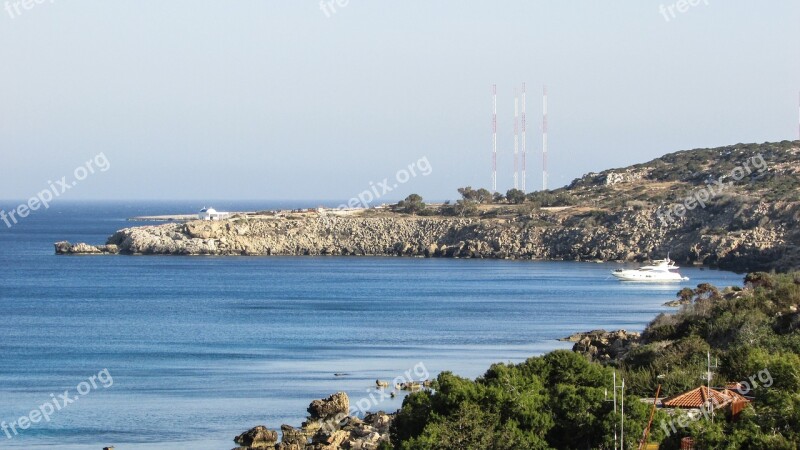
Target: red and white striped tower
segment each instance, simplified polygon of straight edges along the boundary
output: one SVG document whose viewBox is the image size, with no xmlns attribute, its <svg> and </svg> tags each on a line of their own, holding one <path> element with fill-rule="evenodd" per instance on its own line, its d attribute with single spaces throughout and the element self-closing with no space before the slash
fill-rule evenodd
<svg viewBox="0 0 800 450">
<path fill-rule="evenodd" d="M 493 144 L 492 151 L 492 191 L 497 193 L 497 170 L 496 166 L 497 146 L 497 105 L 496 84 L 492 84 L 493 106 L 492 129 L 493 136 L 492 140 Z"/>
<path fill-rule="evenodd" d="M 543 89 L 543 152 L 542 150 L 543 158 L 543 190 L 548 190 L 547 152 L 548 154 L 548 116 L 547 93 L 547 89 L 546 84 Z"/>
<path fill-rule="evenodd" d="M 518 169 L 519 147 L 518 130 L 519 102 L 517 89 L 515 87 L 514 94 L 514 162 L 513 185 L 514 189 L 518 189 Z"/>
<path fill-rule="evenodd" d="M 522 86 L 522 94 L 521 117 L 521 187 L 521 191 L 526 192 L 526 85 L 523 81 Z"/>
</svg>

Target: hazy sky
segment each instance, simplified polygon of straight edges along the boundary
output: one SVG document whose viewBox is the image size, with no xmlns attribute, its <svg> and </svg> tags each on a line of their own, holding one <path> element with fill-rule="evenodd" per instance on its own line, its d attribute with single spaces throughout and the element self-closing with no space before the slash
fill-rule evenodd
<svg viewBox="0 0 800 450">
<path fill-rule="evenodd" d="M 490 84 L 498 84 L 499 131 L 498 188 L 503 191 L 512 186 L 513 89 L 524 81 L 528 83 L 528 190 L 541 187 L 541 88 L 546 83 L 549 89 L 551 186 L 561 186 L 584 173 L 645 161 L 674 150 L 798 138 L 798 94 L 800 83 L 800 1 L 703 0 L 681 13 L 672 2 L 643 0 L 591 1 L 351 1 L 322 10 L 318 1 L 96 0 L 47 0 L 26 10 L 18 0 L 1 1 L 0 21 L 0 198 L 28 198 L 102 152 L 110 163 L 110 170 L 91 175 L 68 193 L 70 199 L 347 199 L 424 157 L 432 168 L 430 175 L 413 177 L 383 198 L 396 199 L 415 191 L 430 199 L 454 198 L 458 186 L 490 187 Z"/>
</svg>

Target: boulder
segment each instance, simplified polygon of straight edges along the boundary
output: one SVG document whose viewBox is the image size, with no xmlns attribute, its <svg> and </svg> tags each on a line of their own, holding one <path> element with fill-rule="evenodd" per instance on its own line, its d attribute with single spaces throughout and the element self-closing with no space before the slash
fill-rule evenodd
<svg viewBox="0 0 800 450">
<path fill-rule="evenodd" d="M 58 254 L 67 254 L 71 248 L 71 244 L 69 242 L 65 241 L 59 241 L 54 244 L 55 248 L 55 253 Z"/>
<path fill-rule="evenodd" d="M 74 254 L 93 254 L 102 253 L 101 250 L 94 246 L 84 243 L 79 243 L 72 246 L 70 252 Z"/>
<path fill-rule="evenodd" d="M 389 415 L 382 411 L 377 412 L 365 414 L 364 423 L 368 424 L 373 427 L 379 430 L 383 429 L 388 431 L 388 429 L 392 421 L 393 417 Z"/>
<path fill-rule="evenodd" d="M 324 442 L 317 446 L 318 450 L 339 450 L 342 444 L 350 437 L 350 433 L 346 431 L 342 430 L 337 430 L 330 434 Z"/>
<path fill-rule="evenodd" d="M 427 257 L 433 257 L 438 255 L 439 253 L 439 246 L 436 244 L 431 244 L 426 247 L 424 254 Z"/>
<path fill-rule="evenodd" d="M 306 446 L 307 445 L 302 445 L 294 443 L 287 443 L 281 442 L 275 446 L 275 450 L 305 450 Z"/>
<path fill-rule="evenodd" d="M 118 246 L 113 244 L 108 244 L 106 245 L 98 246 L 99 249 L 104 253 L 114 254 L 118 254 L 120 250 Z"/>
<path fill-rule="evenodd" d="M 593 331 L 573 334 L 567 338 L 559 339 L 563 341 L 575 342 L 572 350 L 577 353 L 581 353 L 591 360 L 604 361 L 623 359 L 631 349 L 639 345 L 640 333 L 623 330 L 612 331 L 608 332 L 604 330 L 595 330 Z"/>
<path fill-rule="evenodd" d="M 350 407 L 349 398 L 345 392 L 339 392 L 325 399 L 315 400 L 310 404 L 307 410 L 311 419 L 326 419 L 335 417 L 338 414 L 347 414 Z"/>
<path fill-rule="evenodd" d="M 296 445 L 300 448 L 302 448 L 307 444 L 309 436 L 306 430 L 301 429 L 297 429 L 291 426 L 283 424 L 285 425 L 281 425 L 281 430 L 282 436 L 281 443 L 285 445 Z"/>
<path fill-rule="evenodd" d="M 278 440 L 278 435 L 276 431 L 270 430 L 263 426 L 257 426 L 235 437 L 233 442 L 250 449 L 263 449 L 274 448 Z"/>
</svg>

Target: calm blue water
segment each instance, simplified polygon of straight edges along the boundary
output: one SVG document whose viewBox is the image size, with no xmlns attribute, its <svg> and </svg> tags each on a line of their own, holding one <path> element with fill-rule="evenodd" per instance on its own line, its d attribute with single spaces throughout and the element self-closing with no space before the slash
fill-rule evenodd
<svg viewBox="0 0 800 450">
<path fill-rule="evenodd" d="M 56 444 L 59 448 L 96 450 L 112 443 L 121 449 L 230 449 L 233 436 L 254 425 L 300 424 L 309 401 L 345 389 L 354 401 L 366 397 L 376 378 L 390 380 L 421 364 L 432 376 L 446 369 L 468 377 L 480 376 L 493 361 L 515 361 L 568 345 L 554 340 L 574 332 L 598 328 L 640 330 L 660 311 L 681 285 L 621 284 L 607 275 L 617 264 L 342 257 L 212 257 L 54 256 L 52 243 L 61 239 L 101 243 L 115 230 L 136 224 L 125 221 L 128 216 L 196 211 L 202 205 L 173 203 L 60 203 L 31 215 L 9 230 L 0 222 L 0 421 L 12 422 L 67 390 L 75 397 L 78 385 L 107 368 L 112 380 L 102 377 L 80 399 L 9 439 L 0 430 L 0 448 L 34 449 Z M 711 270 L 683 269 L 692 286 L 705 281 L 721 285 L 741 284 L 741 275 Z M 287 206 L 275 204 L 217 204 L 218 209 L 238 210 Z M 381 402 L 375 409 L 395 410 L 401 398 Z M 6 211 L 17 204 L 5 201 Z M 105 389 L 100 381 L 114 381 Z"/>
</svg>

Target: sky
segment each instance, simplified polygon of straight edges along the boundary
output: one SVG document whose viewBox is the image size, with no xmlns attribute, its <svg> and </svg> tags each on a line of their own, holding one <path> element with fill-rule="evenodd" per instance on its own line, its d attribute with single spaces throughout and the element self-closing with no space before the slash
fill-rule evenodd
<svg viewBox="0 0 800 450">
<path fill-rule="evenodd" d="M 659 0 L 490 1 L 242 0 L 225 2 L 202 0 L 33 0 L 0 1 L 0 199 L 26 199 L 64 179 L 73 186 L 63 195 L 73 199 L 192 199 L 287 200 L 349 199 L 368 189 L 387 202 L 416 192 L 428 199 L 453 199 L 459 186 L 491 187 L 491 85 L 498 85 L 498 191 L 512 188 L 514 90 L 527 83 L 527 191 L 542 189 L 542 87 L 549 91 L 549 188 L 562 186 L 585 173 L 643 162 L 676 150 L 798 138 L 798 96 L 800 81 L 800 2 L 789 0 L 762 2 L 735 0 L 691 0 L 695 5 Z M 90 161 L 109 163 L 101 170 L 78 170 Z"/>
</svg>

